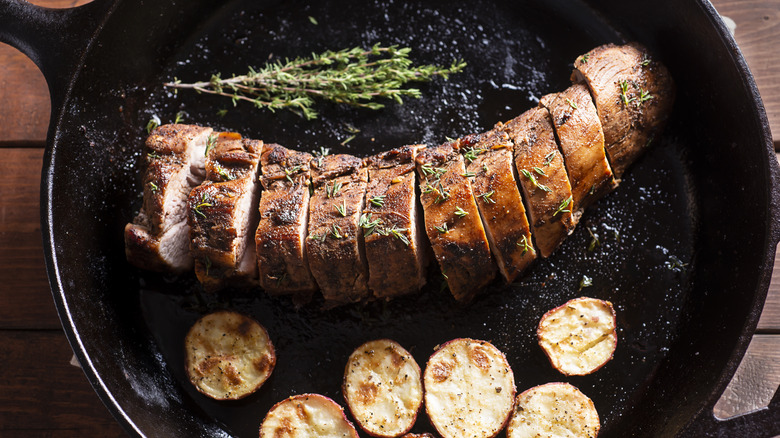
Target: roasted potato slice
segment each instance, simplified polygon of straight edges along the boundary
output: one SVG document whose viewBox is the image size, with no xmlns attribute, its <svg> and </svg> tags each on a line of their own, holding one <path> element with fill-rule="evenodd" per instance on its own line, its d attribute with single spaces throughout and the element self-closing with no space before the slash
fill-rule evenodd
<svg viewBox="0 0 780 438">
<path fill-rule="evenodd" d="M 555 382 L 534 387 L 525 391 L 518 396 L 515 405 L 514 411 L 507 428 L 507 438 L 535 438 L 539 437 L 556 438 L 595 438 L 598 434 L 600 427 L 598 414 L 592 401 L 575 387 L 567 383 L 559 383 Z"/>
<path fill-rule="evenodd" d="M 357 431 L 353 425 L 346 417 L 342 407 L 329 398 L 318 394 L 303 394 L 290 397 L 274 405 L 267 414 L 261 425 L 259 434 L 260 438 L 334 438 L 339 437 L 358 438 Z"/>
<path fill-rule="evenodd" d="M 617 345 L 616 316 L 611 302 L 585 297 L 572 300 L 548 312 L 541 318 L 537 332 L 539 344 L 545 352 L 554 368 L 566 375 L 586 375 L 598 370 L 612 358 Z"/>
<path fill-rule="evenodd" d="M 276 357 L 273 345 L 264 327 L 252 318 L 236 312 L 228 311 L 219 311 L 207 315 L 198 320 L 190 329 L 185 339 L 185 352 L 186 370 L 192 384 L 202 393 L 216 400 L 231 400 L 243 398 L 257 390 L 269 377 L 276 363 Z"/>
<path fill-rule="evenodd" d="M 503 353 L 489 342 L 463 338 L 451 341 L 441 346 L 429 359 L 424 374 L 424 384 L 426 410 L 433 426 L 443 438 L 490 438 L 496 435 L 504 426 L 512 411 L 516 389 L 513 373 Z"/>
<path fill-rule="evenodd" d="M 423 398 L 423 393 L 420 367 L 408 351 L 394 341 L 386 339 L 367 342 L 359 347 L 350 355 L 345 371 L 343 391 L 348 407 L 360 427 L 370 435 L 378 437 L 397 437 L 409 431 L 414 424 Z"/>
</svg>

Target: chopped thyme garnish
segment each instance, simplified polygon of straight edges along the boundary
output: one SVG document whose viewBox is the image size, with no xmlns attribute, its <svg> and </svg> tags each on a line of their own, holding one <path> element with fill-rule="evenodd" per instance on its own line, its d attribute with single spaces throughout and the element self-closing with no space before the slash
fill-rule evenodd
<svg viewBox="0 0 780 438">
<path fill-rule="evenodd" d="M 377 228 L 377 233 L 378 233 L 384 236 L 392 235 L 400 240 L 407 246 L 409 246 L 410 242 L 408 238 L 404 233 L 409 230 L 405 228 L 397 228 L 394 224 L 390 229 L 384 228 Z"/>
<path fill-rule="evenodd" d="M 487 149 L 481 148 L 475 148 L 473 147 L 466 150 L 463 155 L 466 160 L 470 163 L 477 158 L 477 156 L 485 151 Z"/>
<path fill-rule="evenodd" d="M 592 252 L 596 247 L 600 245 L 600 242 L 598 234 L 592 231 L 590 227 L 586 228 L 591 237 L 591 240 L 588 247 L 588 252 Z"/>
<path fill-rule="evenodd" d="M 446 168 L 434 167 L 429 163 L 421 165 L 421 169 L 424 175 L 428 176 L 433 174 L 437 179 L 441 177 L 446 172 Z"/>
<path fill-rule="evenodd" d="M 550 166 L 551 163 L 555 156 L 555 151 L 552 151 L 546 155 L 544 159 L 543 165 L 546 167 Z"/>
<path fill-rule="evenodd" d="M 533 167 L 533 170 L 537 173 L 542 176 L 547 176 L 545 172 L 541 168 L 537 167 Z"/>
<path fill-rule="evenodd" d="M 290 182 L 294 182 L 291 176 L 292 175 L 300 170 L 302 167 L 301 165 L 297 165 L 289 169 L 285 168 L 284 170 L 286 179 Z"/>
<path fill-rule="evenodd" d="M 345 217 L 348 215 L 347 214 L 345 202 L 344 200 L 341 205 L 335 205 L 335 208 L 339 214 L 343 217 Z"/>
<path fill-rule="evenodd" d="M 553 217 L 557 216 L 559 214 L 564 213 L 568 213 L 572 212 L 568 208 L 572 201 L 572 197 L 570 196 L 561 203 L 556 211 L 553 215 Z"/>
<path fill-rule="evenodd" d="M 314 25 L 318 25 L 318 21 L 312 16 L 308 16 L 309 21 Z"/>
<path fill-rule="evenodd" d="M 682 272 L 686 270 L 688 264 L 683 262 L 677 257 L 673 255 L 669 255 L 669 260 L 664 263 L 667 269 L 676 272 Z"/>
<path fill-rule="evenodd" d="M 329 198 L 333 198 L 338 194 L 342 187 L 342 183 L 340 182 L 334 182 L 330 187 L 327 182 L 324 187 L 326 192 L 326 197 Z"/>
<path fill-rule="evenodd" d="M 201 216 L 206 219 L 206 215 L 200 210 L 200 208 L 205 207 L 211 207 L 214 205 L 209 202 L 207 202 L 206 195 L 207 194 L 203 192 L 201 200 L 199 204 L 195 206 L 194 211 Z"/>
<path fill-rule="evenodd" d="M 370 199 L 369 202 L 374 205 L 378 207 L 382 207 L 384 204 L 384 200 L 385 202 L 386 195 L 379 195 Z"/>
<path fill-rule="evenodd" d="M 228 110 L 223 108 L 223 109 L 218 110 L 216 114 L 218 117 L 223 118 L 227 115 L 228 111 Z"/>
<path fill-rule="evenodd" d="M 208 157 L 209 151 L 216 145 L 216 141 L 218 136 L 215 134 L 211 134 L 209 135 L 204 155 L 204 156 Z"/>
<path fill-rule="evenodd" d="M 470 177 L 475 177 L 476 175 L 475 173 L 466 171 L 468 172 L 463 173 L 461 176 L 469 178 Z"/>
<path fill-rule="evenodd" d="M 589 191 L 589 195 L 593 195 L 595 193 L 596 185 L 597 184 L 593 184 L 590 189 Z"/>
<path fill-rule="evenodd" d="M 630 83 L 626 80 L 622 80 L 618 83 L 621 89 L 621 97 L 624 104 L 624 105 L 628 106 L 632 101 L 636 100 L 636 97 L 632 97 L 629 99 L 627 95 L 629 84 Z"/>
<path fill-rule="evenodd" d="M 153 192 L 157 192 L 159 189 L 157 185 L 153 182 L 149 182 L 149 184 Z"/>
<path fill-rule="evenodd" d="M 495 205 L 496 201 L 492 199 L 492 195 L 496 192 L 493 190 L 490 191 L 476 196 L 482 198 L 484 202 L 489 203 L 494 203 Z"/>
<path fill-rule="evenodd" d="M 577 105 L 568 98 L 566 98 L 565 101 L 574 109 L 578 109 Z"/>
<path fill-rule="evenodd" d="M 437 181 L 437 184 L 438 188 L 434 188 L 433 191 L 437 192 L 437 197 L 434 202 L 438 204 L 438 203 L 442 203 L 448 199 L 450 195 L 449 192 L 444 189 L 443 186 L 440 181 Z"/>
<path fill-rule="evenodd" d="M 649 56 L 645 53 L 643 56 L 643 58 L 640 63 L 642 66 L 646 66 L 650 64 L 651 60 Z"/>
<path fill-rule="evenodd" d="M 487 173 L 489 169 L 488 168 L 487 164 L 483 164 L 482 168 L 485 173 Z"/>
<path fill-rule="evenodd" d="M 325 234 L 322 235 L 312 234 L 308 236 L 308 239 L 315 240 L 324 241 L 324 240 L 326 236 Z"/>
<path fill-rule="evenodd" d="M 352 134 L 354 135 L 352 135 L 348 137 L 339 144 L 343 146 L 344 146 L 348 143 L 352 141 L 352 140 L 356 138 L 356 135 Z"/>
<path fill-rule="evenodd" d="M 426 183 L 426 185 L 421 188 L 421 193 L 426 194 L 436 191 L 434 190 L 437 190 L 428 183 Z"/>
<path fill-rule="evenodd" d="M 219 174 L 224 181 L 229 181 L 234 179 L 222 166 L 217 163 L 215 163 L 216 172 Z"/>
<path fill-rule="evenodd" d="M 521 255 L 524 255 L 532 248 L 530 244 L 526 235 L 524 235 L 517 243 L 517 245 L 523 248 Z"/>
<path fill-rule="evenodd" d="M 381 219 L 372 220 L 372 213 L 365 213 L 360 216 L 359 221 L 359 226 L 364 229 L 364 237 L 367 237 L 372 234 L 375 230 L 381 223 Z"/>
<path fill-rule="evenodd" d="M 434 226 L 434 230 L 435 228 L 439 233 L 443 234 L 447 234 L 449 231 L 447 223 L 444 223 L 440 226 Z"/>
<path fill-rule="evenodd" d="M 153 159 L 157 159 L 161 157 L 156 151 L 153 151 L 147 154 L 148 158 Z"/>
<path fill-rule="evenodd" d="M 461 218 L 467 216 L 469 213 L 461 208 L 462 207 L 457 206 L 454 214 Z"/>
<path fill-rule="evenodd" d="M 156 115 L 152 115 L 152 117 L 148 122 L 146 126 L 146 130 L 147 134 L 150 134 L 152 130 L 156 128 L 161 125 L 161 121 L 159 117 L 155 114 Z"/>
<path fill-rule="evenodd" d="M 640 105 L 646 101 L 654 98 L 653 96 L 649 94 L 649 91 L 646 91 L 640 88 L 640 94 L 639 99 L 636 105 Z"/>
<path fill-rule="evenodd" d="M 588 277 L 587 275 L 583 275 L 582 279 L 580 281 L 578 290 L 582 291 L 581 290 L 586 287 L 591 287 L 593 284 L 592 278 Z"/>
<path fill-rule="evenodd" d="M 582 63 L 587 63 L 589 59 L 590 54 L 588 53 L 585 54 L 580 57 Z"/>
<path fill-rule="evenodd" d="M 335 239 L 340 239 L 344 237 L 341 233 L 341 229 L 338 225 L 334 224 L 331 226 L 330 236 Z"/>
<path fill-rule="evenodd" d="M 209 276 L 209 271 L 212 265 L 212 263 L 209 257 L 208 256 L 204 256 L 204 262 L 203 260 L 205 267 L 205 275 L 208 276 Z"/>
<path fill-rule="evenodd" d="M 185 113 L 182 111 L 180 111 L 176 113 L 175 117 L 174 124 L 177 124 L 184 120 Z"/>
<path fill-rule="evenodd" d="M 549 193 L 549 192 L 553 191 L 548 187 L 544 185 L 540 184 L 539 184 L 534 175 L 529 172 L 529 171 L 525 169 L 521 169 L 520 171 L 522 175 L 529 179 L 534 186 L 539 189 Z"/>
</svg>

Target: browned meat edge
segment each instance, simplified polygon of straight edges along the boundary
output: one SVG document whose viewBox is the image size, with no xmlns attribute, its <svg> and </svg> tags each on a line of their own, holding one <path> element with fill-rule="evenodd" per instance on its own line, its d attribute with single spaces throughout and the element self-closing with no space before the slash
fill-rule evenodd
<svg viewBox="0 0 780 438">
<path fill-rule="evenodd" d="M 365 239 L 365 247 L 369 270 L 369 287 L 375 297 L 387 299 L 419 291 L 426 282 L 425 269 L 428 262 L 427 253 L 428 243 L 423 231 L 421 214 L 416 192 L 415 159 L 417 151 L 423 146 L 404 146 L 365 159 L 369 174 L 369 181 L 366 193 L 366 202 L 360 222 Z"/>
<path fill-rule="evenodd" d="M 144 269 L 161 272 L 184 272 L 193 268 L 193 259 L 189 251 L 189 227 L 187 221 L 187 198 L 191 189 L 202 182 L 205 174 L 204 167 L 206 143 L 213 129 L 190 125 L 173 124 L 161 126 L 152 131 L 146 141 L 146 151 L 147 169 L 143 179 L 143 205 L 137 216 L 125 228 L 125 250 L 127 259 L 131 264 Z"/>
<path fill-rule="evenodd" d="M 328 305 L 335 305 L 360 301 L 369 297 L 368 280 L 369 273 L 364 248 L 363 233 L 359 223 L 363 208 L 367 182 L 367 172 L 362 159 L 348 155 L 329 155 L 312 161 L 312 179 L 314 190 L 310 204 L 307 249 L 310 269 Z"/>
<path fill-rule="evenodd" d="M 506 281 L 511 283 L 536 257 L 536 251 L 532 243 L 532 237 L 521 195 L 518 188 L 513 157 L 513 144 L 500 123 L 492 130 L 482 134 L 464 137 L 461 141 L 461 151 L 467 164 L 466 170 L 472 181 L 472 188 L 492 252 L 495 257 L 499 270 Z"/>
<path fill-rule="evenodd" d="M 306 242 L 310 196 L 310 154 L 287 149 L 277 144 L 265 144 L 261 158 L 262 184 L 264 189 L 259 205 L 260 219 L 255 237 L 259 277 L 259 281 L 264 290 L 271 295 L 295 295 L 297 300 L 305 301 L 317 290 L 317 286 L 310 272 L 306 250 Z"/>
<path fill-rule="evenodd" d="M 195 272 L 198 279 L 208 292 L 232 285 L 243 286 L 256 284 L 257 272 L 254 239 L 259 217 L 256 206 L 260 197 L 260 184 L 258 180 L 259 164 L 263 142 L 243 138 L 237 133 L 220 133 L 214 143 L 206 153 L 206 181 L 191 191 L 188 202 L 189 208 L 189 222 L 191 229 L 191 251 L 195 259 Z"/>
<path fill-rule="evenodd" d="M 467 176 L 463 157 L 458 150 L 458 141 L 421 149 L 416 159 L 417 170 L 420 180 L 421 202 L 423 207 L 425 228 L 437 260 L 451 292 L 455 299 L 462 302 L 469 301 L 495 277 L 496 267 L 493 261 L 487 239 L 474 198 L 470 182 Z"/>
</svg>

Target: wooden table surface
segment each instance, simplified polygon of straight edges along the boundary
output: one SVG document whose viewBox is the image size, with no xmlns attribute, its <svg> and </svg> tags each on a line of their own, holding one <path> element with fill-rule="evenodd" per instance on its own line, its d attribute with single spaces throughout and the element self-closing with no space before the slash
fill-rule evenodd
<svg viewBox="0 0 780 438">
<path fill-rule="evenodd" d="M 72 352 L 60 325 L 50 293 L 44 265 L 39 212 L 39 189 L 42 160 L 50 109 L 45 81 L 33 63 L 11 47 L 0 44 L 0 173 L 3 177 L 0 181 L 0 437 L 40 437 L 124 436 L 122 431 L 93 391 L 80 368 L 71 364 Z M 775 137 L 775 146 L 780 149 L 780 1 L 715 0 L 714 4 L 721 14 L 730 17 L 737 25 L 735 36 L 755 76 L 764 101 Z M 780 259 L 775 261 L 775 272 L 767 301 L 751 345 L 734 379 L 714 410 L 722 418 L 766 406 L 780 383 Z M 32 3 L 50 7 L 67 7 L 87 2 L 83 0 L 38 0 Z"/>
</svg>

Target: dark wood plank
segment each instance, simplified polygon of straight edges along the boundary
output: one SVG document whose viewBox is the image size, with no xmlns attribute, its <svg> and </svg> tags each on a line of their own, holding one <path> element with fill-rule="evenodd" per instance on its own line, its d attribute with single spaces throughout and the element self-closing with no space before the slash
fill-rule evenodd
<svg viewBox="0 0 780 438">
<path fill-rule="evenodd" d="M 0 329 L 60 329 L 60 324 L 52 299 L 45 269 L 41 236 L 39 205 L 40 178 L 43 149 L 3 149 L 0 161 L 0 175 L 4 176 L 0 181 L 0 286 Z"/>
<path fill-rule="evenodd" d="M 735 38 L 754 75 L 766 109 L 775 142 L 775 149 L 780 150 L 780 17 L 780 0 L 763 0 L 759 1 L 737 0 L 712 0 L 713 4 L 720 13 L 731 18 L 737 24 Z"/>
<path fill-rule="evenodd" d="M 0 331 L 0 365 L 0 437 L 116 437 L 125 436 L 122 430 L 98 398 L 86 379 L 81 369 L 70 364 L 72 352 L 64 334 L 58 331 Z"/>
</svg>

